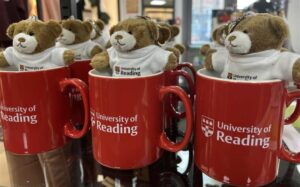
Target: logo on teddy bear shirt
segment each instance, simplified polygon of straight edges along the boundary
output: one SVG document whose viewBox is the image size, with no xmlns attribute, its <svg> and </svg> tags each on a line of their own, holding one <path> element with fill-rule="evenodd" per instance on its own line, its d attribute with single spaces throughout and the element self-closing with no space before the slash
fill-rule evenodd
<svg viewBox="0 0 300 187">
<path fill-rule="evenodd" d="M 115 75 L 128 76 L 141 76 L 141 68 L 139 67 L 128 67 L 116 66 L 115 65 L 114 70 Z"/>
<path fill-rule="evenodd" d="M 213 135 L 214 131 L 214 120 L 205 116 L 202 115 L 201 118 L 201 127 L 202 131 L 205 136 L 205 137 L 209 137 Z"/>
<path fill-rule="evenodd" d="M 21 64 L 19 66 L 19 71 L 32 71 L 44 69 L 44 68 L 42 65 L 41 67 L 35 66 L 29 66 Z"/>
<path fill-rule="evenodd" d="M 120 74 L 120 67 L 119 66 L 115 66 L 115 72 L 116 74 Z"/>
</svg>

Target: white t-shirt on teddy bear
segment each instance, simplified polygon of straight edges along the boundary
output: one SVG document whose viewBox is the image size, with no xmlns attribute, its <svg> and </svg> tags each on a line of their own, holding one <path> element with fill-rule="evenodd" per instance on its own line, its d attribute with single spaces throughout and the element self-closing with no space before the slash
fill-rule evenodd
<svg viewBox="0 0 300 187">
<path fill-rule="evenodd" d="M 9 65 L 16 66 L 19 70 L 20 71 L 32 71 L 44 69 L 49 69 L 64 66 L 65 64 L 64 65 L 63 53 L 69 49 L 63 48 L 59 48 L 53 47 L 39 53 L 33 54 L 27 54 L 21 53 L 16 50 L 12 47 L 7 47 L 3 53 Z"/>
<path fill-rule="evenodd" d="M 222 72 L 221 77 L 224 78 L 236 80 L 245 80 L 249 81 L 277 79 L 284 80 L 289 82 L 293 80 L 292 77 L 292 69 L 294 64 L 296 60 L 300 58 L 300 55 L 289 52 L 281 52 L 278 50 L 267 50 L 261 52 L 243 55 L 229 54 L 227 58 L 223 56 L 223 58 L 217 54 L 213 59 L 213 66 L 216 72 Z"/>
<path fill-rule="evenodd" d="M 129 76 L 133 77 L 138 76 L 144 76 L 154 74 L 162 71 L 168 62 L 168 59 L 171 52 L 165 50 L 155 45 L 151 45 L 146 47 L 128 52 L 121 52 L 117 51 L 114 47 L 109 48 L 107 51 L 109 55 L 110 61 L 109 61 L 111 69 L 113 70 L 113 76 L 123 77 L 127 77 Z"/>
<path fill-rule="evenodd" d="M 67 45 L 63 44 L 59 42 L 56 43 L 57 48 L 58 47 L 63 47 L 72 50 L 75 54 L 75 60 L 87 60 L 91 58 L 90 55 L 91 52 L 95 46 L 100 46 L 98 47 L 102 48 L 100 45 L 90 40 L 87 41 L 82 43 Z"/>
</svg>

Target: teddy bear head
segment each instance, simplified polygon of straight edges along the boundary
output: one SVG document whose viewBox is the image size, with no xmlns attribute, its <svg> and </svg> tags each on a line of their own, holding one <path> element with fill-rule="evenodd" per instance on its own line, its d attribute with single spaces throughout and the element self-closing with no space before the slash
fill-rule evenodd
<svg viewBox="0 0 300 187">
<path fill-rule="evenodd" d="M 104 22 L 102 20 L 98 20 L 96 21 L 91 21 L 91 23 L 93 27 L 92 31 L 90 35 L 90 38 L 93 40 L 101 36 L 101 34 L 104 28 Z"/>
<path fill-rule="evenodd" d="M 159 23 L 159 25 L 163 27 L 167 27 L 170 31 L 170 39 L 168 40 L 171 40 L 179 34 L 180 30 L 178 26 L 174 25 L 170 25 L 166 23 Z"/>
<path fill-rule="evenodd" d="M 14 23 L 9 26 L 7 30 L 7 34 L 13 41 L 13 45 L 14 49 L 21 53 L 29 54 L 33 54 L 41 52 L 51 47 L 55 46 L 56 38 L 61 34 L 62 28 L 58 23 L 54 21 L 44 22 L 37 20 L 24 20 L 17 23 Z"/>
<path fill-rule="evenodd" d="M 59 38 L 58 39 L 59 42 L 65 45 L 71 45 L 75 44 L 82 43 L 89 40 L 90 39 L 90 35 L 92 31 L 92 26 L 90 22 L 88 21 L 81 21 L 77 19 L 66 19 L 68 20 L 63 20 L 60 22 L 62 26 L 63 29 L 61 34 Z"/>
<path fill-rule="evenodd" d="M 138 49 L 154 44 L 158 39 L 159 34 L 157 25 L 154 22 L 147 18 L 142 17 L 138 17 L 136 18 L 130 18 L 120 22 L 116 25 L 111 28 L 110 31 L 110 41 L 113 47 L 117 50 L 122 52 L 135 50 Z"/>
<path fill-rule="evenodd" d="M 225 45 L 229 52 L 233 54 L 245 54 L 254 53 L 266 50 L 273 49 L 279 49 L 282 47 L 283 43 L 287 38 L 288 34 L 288 28 L 286 24 L 282 18 L 268 14 L 257 14 L 253 15 L 246 15 L 237 19 L 234 23 L 229 25 L 229 33 L 225 40 Z"/>
<path fill-rule="evenodd" d="M 166 23 L 158 23 L 159 32 L 159 36 L 158 41 L 160 46 L 162 46 L 170 41 L 174 40 L 174 38 L 178 35 L 180 31 L 179 27 L 178 27 L 175 25 L 170 25 Z"/>
<path fill-rule="evenodd" d="M 159 46 L 161 46 L 171 39 L 171 31 L 169 27 L 167 26 L 165 26 L 158 24 L 157 25 L 159 32 L 159 36 L 157 41 Z"/>
</svg>

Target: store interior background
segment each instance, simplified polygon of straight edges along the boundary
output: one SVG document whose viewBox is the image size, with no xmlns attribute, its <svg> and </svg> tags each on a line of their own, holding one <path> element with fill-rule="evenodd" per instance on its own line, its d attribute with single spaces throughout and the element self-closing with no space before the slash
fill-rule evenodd
<svg viewBox="0 0 300 187">
<path fill-rule="evenodd" d="M 190 62 L 194 64 L 196 68 L 201 66 L 201 58 L 199 52 L 201 45 L 211 42 L 211 32 L 217 25 L 227 21 L 232 13 L 239 10 L 253 10 L 253 5 L 257 0 L 159 0 L 165 4 L 159 5 L 153 5 L 153 0 L 53 0 L 49 1 L 43 0 L 27 0 L 29 4 L 24 5 L 30 15 L 38 15 L 40 19 L 46 21 L 50 19 L 58 20 L 62 18 L 66 18 L 71 15 L 84 20 L 90 19 L 97 20 L 103 11 L 108 14 L 110 18 L 108 28 L 127 18 L 141 15 L 148 16 L 159 22 L 167 22 L 171 24 L 175 24 L 180 27 L 181 32 L 176 38 L 176 42 L 181 43 L 187 48 L 181 59 L 182 62 Z M 267 9 L 267 11 L 280 13 L 281 12 L 289 25 L 290 29 L 290 38 L 286 45 L 292 51 L 300 53 L 300 24 L 298 23 L 300 2 L 299 0 L 270 0 L 266 3 L 271 3 L 273 8 Z M 2 142 L 2 132 L 0 128 L 0 186 L 10 186 L 8 176 L 3 143 Z M 5 11 L 13 9 L 0 9 L 0 50 L 10 45 L 11 41 L 5 36 L 5 31 L 11 19 L 4 16 Z M 0 1 L 0 7 L 4 8 L 4 1 Z M 10 10 L 9 14 L 13 15 L 18 13 Z M 16 14 L 14 20 L 23 17 Z M 17 2 L 27 2 L 27 1 L 15 1 Z M 15 5 L 20 7 L 20 4 Z"/>
</svg>

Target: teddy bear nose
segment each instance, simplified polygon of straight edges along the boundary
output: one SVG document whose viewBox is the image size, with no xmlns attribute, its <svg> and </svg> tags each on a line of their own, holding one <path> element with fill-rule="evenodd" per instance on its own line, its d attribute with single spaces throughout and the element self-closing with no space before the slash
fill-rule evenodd
<svg viewBox="0 0 300 187">
<path fill-rule="evenodd" d="M 121 35 L 116 35 L 115 38 L 116 40 L 123 39 L 123 36 Z"/>
<path fill-rule="evenodd" d="M 230 41 L 232 41 L 236 39 L 236 36 L 231 36 L 227 39 Z"/>
<path fill-rule="evenodd" d="M 23 38 L 19 38 L 18 41 L 20 42 L 24 42 L 27 41 Z"/>
</svg>

